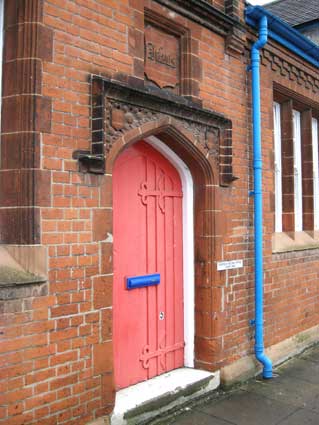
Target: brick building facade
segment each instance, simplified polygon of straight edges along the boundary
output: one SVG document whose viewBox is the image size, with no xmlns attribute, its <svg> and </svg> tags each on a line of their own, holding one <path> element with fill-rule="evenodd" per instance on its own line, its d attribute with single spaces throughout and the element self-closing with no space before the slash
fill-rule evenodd
<svg viewBox="0 0 319 425">
<path fill-rule="evenodd" d="M 254 328 L 249 324 L 254 315 L 253 202 L 249 194 L 252 188 L 251 97 L 249 66 L 251 44 L 257 38 L 255 29 L 245 24 L 244 1 L 152 0 L 6 0 L 4 6 L 4 30 L 0 191 L 0 275 L 1 279 L 0 324 L 0 424 L 13 425 L 85 424 L 113 412 L 116 389 L 113 348 L 113 244 L 118 236 L 113 233 L 112 177 L 114 166 L 125 150 L 142 140 L 153 144 L 155 150 L 164 144 L 186 165 L 191 175 L 194 207 L 192 250 L 194 301 L 188 305 L 194 328 L 189 344 L 194 346 L 193 364 L 195 368 L 221 372 L 222 380 L 229 382 L 256 373 L 257 367 L 252 356 Z M 261 103 L 263 144 L 265 343 L 269 355 L 276 363 L 318 340 L 319 312 L 318 305 L 319 235 L 317 227 L 313 143 L 316 122 L 319 118 L 319 86 L 318 67 L 270 37 L 261 54 Z M 295 110 L 300 116 L 302 177 L 301 228 L 297 227 L 293 150 Z M 275 193 L 274 103 L 280 106 L 282 203 L 279 213 Z M 217 271 L 217 261 L 243 260 L 243 268 Z M 279 215 L 282 227 L 277 227 Z"/>
</svg>

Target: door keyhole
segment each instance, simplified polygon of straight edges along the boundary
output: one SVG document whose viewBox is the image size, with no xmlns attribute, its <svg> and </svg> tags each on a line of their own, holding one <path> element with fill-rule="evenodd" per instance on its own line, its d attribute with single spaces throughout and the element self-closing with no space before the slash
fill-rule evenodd
<svg viewBox="0 0 319 425">
<path fill-rule="evenodd" d="M 164 320 L 164 318 L 165 316 L 163 311 L 162 310 L 159 314 L 159 320 Z"/>
</svg>

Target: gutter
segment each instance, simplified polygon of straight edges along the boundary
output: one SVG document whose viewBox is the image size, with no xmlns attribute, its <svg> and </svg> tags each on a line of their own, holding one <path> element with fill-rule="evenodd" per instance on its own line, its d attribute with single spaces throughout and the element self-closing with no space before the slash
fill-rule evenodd
<svg viewBox="0 0 319 425">
<path fill-rule="evenodd" d="M 253 127 L 253 158 L 254 180 L 254 238 L 255 242 L 254 247 L 255 275 L 255 319 L 253 323 L 255 326 L 255 355 L 257 360 L 263 364 L 263 378 L 267 379 L 272 378 L 272 361 L 264 354 L 263 332 L 264 334 L 263 321 L 263 247 L 262 210 L 263 206 L 262 199 L 262 160 L 261 137 L 260 97 L 260 51 L 267 42 L 268 35 L 267 16 L 261 16 L 259 20 L 259 37 L 252 47 L 251 56 L 252 85 Z"/>
<path fill-rule="evenodd" d="M 247 6 L 245 13 L 245 19 L 247 24 L 253 27 L 257 27 L 262 16 L 267 17 L 268 23 L 268 36 L 294 53 L 306 61 L 318 68 L 319 66 L 319 48 L 316 44 L 299 32 L 265 9 L 259 6 Z"/>
<path fill-rule="evenodd" d="M 317 28 L 319 28 L 319 18 L 300 24 L 294 25 L 293 28 L 299 30 L 297 31 L 301 30 Z"/>
</svg>

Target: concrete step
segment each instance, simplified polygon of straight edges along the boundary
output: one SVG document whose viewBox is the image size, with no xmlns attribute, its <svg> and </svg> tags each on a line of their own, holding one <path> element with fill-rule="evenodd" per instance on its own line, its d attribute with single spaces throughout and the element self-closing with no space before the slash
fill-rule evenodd
<svg viewBox="0 0 319 425">
<path fill-rule="evenodd" d="M 156 419 L 176 409 L 181 408 L 190 402 L 190 401 L 208 394 L 215 390 L 220 385 L 220 376 L 219 372 L 210 372 L 188 368 L 181 368 L 124 389 L 117 392 L 115 406 L 111 420 L 111 425 L 145 425 Z"/>
</svg>

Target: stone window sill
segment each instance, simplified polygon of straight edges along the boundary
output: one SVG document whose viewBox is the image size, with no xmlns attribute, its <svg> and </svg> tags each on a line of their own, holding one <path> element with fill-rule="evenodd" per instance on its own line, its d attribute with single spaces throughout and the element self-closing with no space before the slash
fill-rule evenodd
<svg viewBox="0 0 319 425">
<path fill-rule="evenodd" d="M 319 231 L 308 232 L 303 231 L 299 232 L 294 232 L 288 233 L 280 232 L 272 234 L 272 253 L 282 253 L 287 252 L 304 250 L 315 249 L 319 248 Z"/>
<path fill-rule="evenodd" d="M 8 266 L 0 266 L 0 287 L 9 287 L 16 286 L 46 282 L 46 278 L 34 274 L 23 270 Z"/>
<path fill-rule="evenodd" d="M 30 286 L 45 283 L 47 280 L 47 248 L 39 245 L 0 245 L 0 289 L 16 287 Z"/>
</svg>

